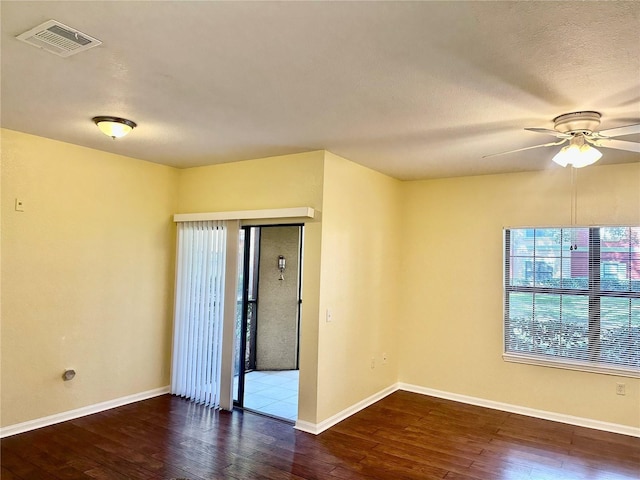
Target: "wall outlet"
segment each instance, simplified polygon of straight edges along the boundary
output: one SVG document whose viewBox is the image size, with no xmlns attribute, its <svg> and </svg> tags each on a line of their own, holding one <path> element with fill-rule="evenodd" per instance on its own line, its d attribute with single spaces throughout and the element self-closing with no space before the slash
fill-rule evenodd
<svg viewBox="0 0 640 480">
<path fill-rule="evenodd" d="M 626 384 L 622 383 L 617 383 L 616 386 L 616 394 L 618 395 L 622 395 L 622 396 L 626 395 Z"/>
</svg>

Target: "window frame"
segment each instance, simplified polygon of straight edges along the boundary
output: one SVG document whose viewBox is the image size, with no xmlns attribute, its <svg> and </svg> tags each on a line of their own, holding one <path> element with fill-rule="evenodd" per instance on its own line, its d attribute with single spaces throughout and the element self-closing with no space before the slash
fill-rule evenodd
<svg viewBox="0 0 640 480">
<path fill-rule="evenodd" d="M 636 378 L 640 378 L 640 367 L 621 365 L 599 361 L 600 350 L 601 298 L 623 298 L 636 299 L 640 298 L 640 292 L 601 290 L 601 265 L 607 261 L 601 258 L 600 243 L 600 232 L 603 226 L 555 226 L 553 227 L 505 227 L 503 231 L 503 335 L 503 360 L 508 362 L 551 367 L 588 372 Z M 508 351 L 509 301 L 510 293 L 522 293 L 558 295 L 588 296 L 588 360 L 566 357 L 532 353 Z M 589 234 L 588 273 L 588 289 L 578 289 L 563 287 L 535 286 L 535 280 L 533 286 L 511 285 L 511 230 L 578 229 L 580 228 L 588 229 Z M 630 228 L 631 226 L 616 225 L 608 227 Z"/>
</svg>

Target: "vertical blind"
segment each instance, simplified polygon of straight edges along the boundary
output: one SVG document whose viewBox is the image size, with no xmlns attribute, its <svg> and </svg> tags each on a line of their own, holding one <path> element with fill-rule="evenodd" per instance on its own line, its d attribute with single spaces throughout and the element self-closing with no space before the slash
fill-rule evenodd
<svg viewBox="0 0 640 480">
<path fill-rule="evenodd" d="M 578 365 L 605 365 L 611 370 L 636 376 L 640 375 L 640 227 L 612 226 L 604 227 L 540 228 L 506 229 L 505 237 L 505 354 L 509 356 L 533 357 Z"/>
<path fill-rule="evenodd" d="M 226 230 L 222 221 L 196 221 L 178 223 L 178 239 L 172 363 L 171 393 L 211 407 L 219 407 L 221 366 L 223 311 L 226 241 Z"/>
</svg>

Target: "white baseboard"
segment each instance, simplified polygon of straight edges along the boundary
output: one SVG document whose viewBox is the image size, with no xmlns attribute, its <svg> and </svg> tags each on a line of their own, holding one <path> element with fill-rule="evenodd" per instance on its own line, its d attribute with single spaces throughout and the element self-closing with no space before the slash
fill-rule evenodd
<svg viewBox="0 0 640 480">
<path fill-rule="evenodd" d="M 405 383 L 397 383 L 347 408 L 335 415 L 317 424 L 300 420 L 296 422 L 295 429 L 316 435 L 326 430 L 334 425 L 396 391 L 401 390 L 459 402 L 523 415 L 568 424 L 615 433 L 636 437 L 640 437 L 640 428 L 579 417 L 514 405 L 475 397 L 452 393 Z"/>
<path fill-rule="evenodd" d="M 450 400 L 473 405 L 509 412 L 542 419 L 594 429 L 636 437 L 640 437 L 640 428 L 595 420 L 587 418 L 568 415 L 509 404 L 437 390 L 420 386 L 403 383 L 398 383 L 396 389 Z"/>
<path fill-rule="evenodd" d="M 317 435 L 345 419 L 369 406 L 399 389 L 398 388 L 398 384 L 394 384 L 386 388 L 355 404 L 347 408 L 325 420 L 317 424 L 309 422 L 298 420 L 295 425 L 295 429 L 312 434 Z"/>
<path fill-rule="evenodd" d="M 421 386 L 403 383 L 396 383 L 347 408 L 327 419 L 317 424 L 300 420 L 296 421 L 295 428 L 301 431 L 317 435 L 343 420 L 398 390 L 406 391 L 488 408 L 599 430 L 636 437 L 640 437 L 640 428 L 540 410 L 442 391 Z M 162 395 L 170 392 L 170 386 L 159 388 L 53 415 L 5 427 L 0 428 L 0 438 L 6 437 L 107 410 L 128 404 Z"/>
<path fill-rule="evenodd" d="M 0 428 L 0 438 L 2 438 L 36 429 L 88 415 L 100 412 L 128 404 L 162 395 L 170 392 L 170 386 L 163 387 L 119 398 L 84 407 L 25 422 Z"/>
</svg>

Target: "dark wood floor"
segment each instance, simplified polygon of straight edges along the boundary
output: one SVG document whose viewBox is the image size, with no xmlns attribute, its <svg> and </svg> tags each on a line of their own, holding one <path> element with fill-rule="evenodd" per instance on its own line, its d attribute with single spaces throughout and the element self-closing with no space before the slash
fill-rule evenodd
<svg viewBox="0 0 640 480">
<path fill-rule="evenodd" d="M 357 479 L 542 480 L 574 479 L 605 480 L 640 479 L 640 439 L 556 423 L 404 392 L 397 392 L 317 436 L 295 431 L 290 424 L 249 413 L 216 412 L 168 395 L 3 439 L 1 443 L 1 480 L 22 479 L 194 479 Z"/>
</svg>

